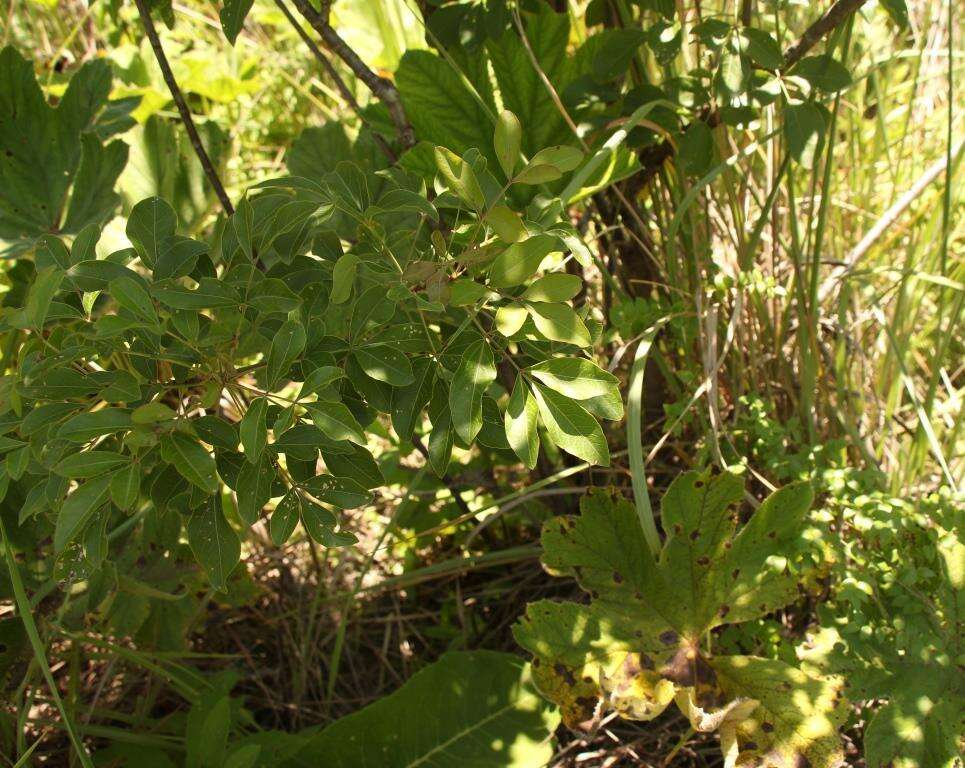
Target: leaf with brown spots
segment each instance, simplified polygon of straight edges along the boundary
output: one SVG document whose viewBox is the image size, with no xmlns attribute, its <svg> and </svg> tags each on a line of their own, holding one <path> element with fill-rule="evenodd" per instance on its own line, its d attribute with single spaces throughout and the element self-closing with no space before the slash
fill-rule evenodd
<svg viewBox="0 0 965 768">
<path fill-rule="evenodd" d="M 660 714 L 673 698 L 697 731 L 720 731 L 727 766 L 748 765 L 779 768 L 833 768 L 841 757 L 837 729 L 842 718 L 837 683 L 764 658 L 708 655 L 704 638 L 715 626 L 755 618 L 791 601 L 797 585 L 791 570 L 812 493 L 806 484 L 795 484 L 771 495 L 739 531 L 736 506 L 743 496 L 743 484 L 736 475 L 688 472 L 676 479 L 663 498 L 662 519 L 668 537 L 656 559 L 646 544 L 634 507 L 611 491 L 593 491 L 581 500 L 581 515 L 550 519 L 543 528 L 544 566 L 552 575 L 573 576 L 592 598 L 590 604 L 546 601 L 534 602 L 514 628 L 516 640 L 534 655 L 534 677 L 541 692 L 560 706 L 567 726 L 586 727 L 610 709 L 629 719 L 648 720 Z"/>
</svg>

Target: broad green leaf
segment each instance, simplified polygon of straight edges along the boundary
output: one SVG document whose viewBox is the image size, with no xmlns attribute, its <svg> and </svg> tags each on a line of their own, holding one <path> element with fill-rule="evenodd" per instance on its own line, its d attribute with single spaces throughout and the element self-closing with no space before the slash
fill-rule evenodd
<svg viewBox="0 0 965 768">
<path fill-rule="evenodd" d="M 592 597 L 590 604 L 544 601 L 533 603 L 513 631 L 517 640 L 540 660 L 536 681 L 543 693 L 561 706 L 565 722 L 573 726 L 594 716 L 598 700 L 629 719 L 650 720 L 674 700 L 696 731 L 719 730 L 725 761 L 730 766 L 772 761 L 774 765 L 838 766 L 842 753 L 837 732 L 848 712 L 840 695 L 840 681 L 808 674 L 781 661 L 721 653 L 710 654 L 703 641 L 714 625 L 760 617 L 795 597 L 772 583 L 784 573 L 804 528 L 804 517 L 812 497 L 807 483 L 788 486 L 767 499 L 738 533 L 734 507 L 743 497 L 743 484 L 736 475 L 688 472 L 675 479 L 663 500 L 661 521 L 668 536 L 657 558 L 652 555 L 633 505 L 607 492 L 593 492 L 582 500 L 580 517 L 553 518 L 543 525 L 544 566 L 553 574 L 573 576 Z"/>
<path fill-rule="evenodd" d="M 158 316 L 149 293 L 143 285 L 130 277 L 123 276 L 109 282 L 108 292 L 119 306 L 130 312 L 136 317 L 151 324 L 158 324 Z"/>
<path fill-rule="evenodd" d="M 359 260 L 357 256 L 348 253 L 340 256 L 333 269 L 332 287 L 330 297 L 330 302 L 336 305 L 345 303 L 349 298 L 353 289 Z"/>
<path fill-rule="evenodd" d="M 553 358 L 530 367 L 527 371 L 544 384 L 564 396 L 578 400 L 584 400 L 618 391 L 619 381 L 615 376 L 604 371 L 592 361 L 582 358 Z"/>
<path fill-rule="evenodd" d="M 396 692 L 347 717 L 343 717 L 312 738 L 296 759 L 303 764 L 323 764 L 332 768 L 357 768 L 366 764 L 386 768 L 438 765 L 484 768 L 533 768 L 549 763 L 554 749 L 549 737 L 559 721 L 555 711 L 541 702 L 532 684 L 530 667 L 514 655 L 489 651 L 447 652 L 441 659 L 414 675 Z M 434 727 L 424 728 L 425 722 L 432 722 Z"/>
<path fill-rule="evenodd" d="M 402 387 L 410 384 L 415 380 L 411 364 L 405 354 L 391 345 L 379 345 L 359 348 L 353 351 L 353 356 L 365 373 L 372 378 L 395 387 Z"/>
<path fill-rule="evenodd" d="M 62 504 L 57 517 L 54 534 L 54 550 L 59 553 L 80 534 L 94 515 L 109 500 L 110 475 L 105 475 L 83 483 L 70 494 Z"/>
<path fill-rule="evenodd" d="M 442 477 L 446 474 L 451 459 L 454 442 L 454 432 L 451 416 L 449 409 L 448 388 L 444 381 L 437 378 L 431 398 L 429 402 L 428 414 L 432 427 L 429 437 L 427 450 L 430 465 L 437 476 Z"/>
<path fill-rule="evenodd" d="M 741 28 L 739 41 L 742 51 L 748 55 L 753 62 L 766 69 L 773 70 L 781 69 L 783 63 L 783 56 L 779 45 L 772 35 L 762 30 L 751 27 Z"/>
<path fill-rule="evenodd" d="M 912 661 L 902 664 L 889 664 L 888 702 L 872 716 L 864 731 L 864 753 L 868 768 L 925 768 L 930 765 L 939 768 L 957 768 L 960 761 L 960 741 L 963 706 L 962 674 L 950 660 L 942 659 L 929 665 Z"/>
<path fill-rule="evenodd" d="M 430 399 L 435 378 L 433 362 L 426 358 L 420 358 L 413 364 L 413 380 L 410 384 L 392 389 L 391 411 L 392 425 L 398 436 L 403 440 L 409 440 L 416 426 L 423 409 Z"/>
<path fill-rule="evenodd" d="M 272 542 L 275 546 L 282 546 L 291 536 L 294 531 L 300 517 L 302 504 L 300 497 L 295 489 L 290 489 L 278 503 L 271 516 L 269 524 L 269 531 Z"/>
<path fill-rule="evenodd" d="M 408 116 L 419 138 L 461 154 L 473 147 L 488 152 L 492 137 L 492 120 L 467 87 L 452 65 L 433 53 L 419 50 L 409 50 L 403 55 L 395 75 L 395 80 Z"/>
<path fill-rule="evenodd" d="M 140 478 L 142 470 L 138 464 L 131 463 L 126 467 L 118 470 L 112 475 L 110 485 L 110 497 L 115 506 L 124 511 L 132 510 L 138 501 L 140 490 Z"/>
<path fill-rule="evenodd" d="M 522 293 L 522 298 L 530 301 L 545 302 L 562 302 L 570 300 L 578 294 L 584 284 L 577 275 L 559 272 L 555 272 L 542 276 L 535 281 Z"/>
<path fill-rule="evenodd" d="M 240 298 L 230 286 L 223 282 L 213 278 L 203 277 L 195 291 L 175 283 L 153 284 L 150 289 L 153 297 L 161 303 L 173 309 L 195 311 L 206 309 L 223 308 L 237 308 L 241 302 Z"/>
<path fill-rule="evenodd" d="M 219 15 L 221 23 L 225 36 L 232 45 L 234 45 L 238 35 L 242 29 L 246 18 L 253 5 L 253 0 L 225 0 Z"/>
<path fill-rule="evenodd" d="M 12 252 L 23 250 L 46 233 L 75 234 L 91 223 L 102 223 L 111 215 L 118 203 L 114 185 L 127 160 L 127 146 L 118 140 L 104 146 L 97 132 L 100 119 L 107 109 L 112 77 L 109 63 L 104 59 L 89 61 L 77 70 L 55 108 L 48 104 L 35 77 L 33 64 L 22 57 L 13 46 L 7 46 L 0 53 L 0 166 L 0 241 L 5 241 Z M 122 131 L 133 123 L 128 121 L 116 127 Z"/>
<path fill-rule="evenodd" d="M 852 81 L 850 73 L 842 64 L 830 56 L 825 54 L 814 56 L 809 56 L 802 59 L 796 64 L 791 73 L 792 74 L 803 78 L 816 88 L 829 92 L 834 92 L 842 90 L 850 85 Z"/>
<path fill-rule="evenodd" d="M 847 709 L 841 696 L 842 681 L 808 675 L 783 661 L 745 656 L 719 656 L 709 661 L 721 691 L 731 701 L 745 701 L 737 707 L 742 711 L 727 716 L 719 726 L 722 752 L 740 764 L 765 759 L 784 765 L 808 765 L 820 768 L 842 764 L 844 754 L 837 732 L 847 718 Z"/>
<path fill-rule="evenodd" d="M 533 185 L 540 185 L 545 184 L 559 180 L 563 175 L 561 171 L 553 165 L 536 163 L 531 162 L 525 167 L 517 173 L 513 180 L 514 183 Z"/>
<path fill-rule="evenodd" d="M 528 313 L 525 307 L 519 304 L 511 303 L 499 307 L 495 315 L 494 321 L 496 329 L 505 337 L 510 337 L 517 333 L 523 326 L 526 320 Z"/>
<path fill-rule="evenodd" d="M 448 304 L 455 307 L 466 306 L 474 304 L 478 301 L 486 296 L 489 292 L 486 287 L 474 281 L 467 278 L 460 278 L 449 284 L 450 295 Z"/>
<path fill-rule="evenodd" d="M 493 140 L 496 157 L 507 179 L 512 178 L 514 171 L 519 159 L 521 149 L 522 129 L 518 118 L 510 110 L 503 110 L 498 117 Z"/>
<path fill-rule="evenodd" d="M 449 393 L 449 408 L 454 429 L 464 442 L 472 443 L 482 426 L 482 397 L 486 389 L 496 379 L 496 371 L 492 349 L 487 340 L 481 339 L 468 346 L 464 352 L 451 382 Z"/>
<path fill-rule="evenodd" d="M 286 321 L 276 332 L 272 340 L 266 360 L 266 389 L 274 390 L 283 377 L 287 374 L 292 364 L 305 349 L 307 338 L 305 330 L 301 323 L 293 321 Z"/>
<path fill-rule="evenodd" d="M 214 459 L 202 445 L 195 439 L 185 434 L 178 432 L 172 432 L 161 439 L 161 452 L 164 459 L 173 465 L 184 478 L 206 492 L 213 494 L 217 492 L 220 486 Z"/>
<path fill-rule="evenodd" d="M 301 483 L 301 487 L 312 496 L 320 501 L 340 508 L 347 509 L 355 508 L 363 505 L 370 501 L 371 497 L 367 490 L 358 483 L 348 478 L 325 475 L 319 475 Z"/>
<path fill-rule="evenodd" d="M 712 129 L 704 122 L 698 120 L 691 124 L 684 133 L 679 141 L 677 155 L 684 171 L 690 175 L 702 176 L 710 170 L 714 162 L 714 143 Z"/>
<path fill-rule="evenodd" d="M 592 464 L 608 466 L 610 462 L 608 447 L 600 425 L 579 403 L 538 384 L 533 391 L 539 409 L 539 413 L 551 441 L 562 450 Z"/>
<path fill-rule="evenodd" d="M 97 476 L 111 470 L 116 469 L 130 462 L 130 458 L 112 451 L 92 450 L 69 455 L 59 462 L 54 468 L 55 472 L 68 478 L 88 478 Z"/>
<path fill-rule="evenodd" d="M 349 409 L 342 403 L 321 400 L 314 403 L 304 405 L 311 416 L 313 423 L 330 439 L 336 441 L 347 440 L 363 446 L 366 442 L 364 431 Z"/>
<path fill-rule="evenodd" d="M 385 484 L 385 479 L 376 461 L 368 450 L 360 446 L 353 446 L 351 453 L 335 453 L 328 451 L 322 452 L 326 467 L 333 476 L 351 479 L 370 491 Z"/>
<path fill-rule="evenodd" d="M 559 303 L 533 302 L 527 304 L 527 309 L 538 331 L 549 340 L 572 344 L 581 347 L 586 347 L 590 346 L 592 339 L 589 331 L 579 316 L 568 304 Z"/>
<path fill-rule="evenodd" d="M 97 411 L 79 414 L 68 419 L 60 428 L 57 433 L 58 437 L 74 442 L 85 442 L 94 438 L 127 430 L 132 428 L 133 424 L 131 413 L 125 409 L 115 408 L 104 408 Z"/>
<path fill-rule="evenodd" d="M 813 167 L 822 150 L 826 128 L 824 116 L 818 107 L 809 103 L 789 104 L 784 111 L 784 134 L 790 156 L 808 170 Z"/>
<path fill-rule="evenodd" d="M 166 421 L 173 419 L 177 416 L 176 412 L 166 404 L 159 401 L 153 401 L 137 407 L 130 416 L 131 420 L 134 424 L 143 425 L 153 424 Z"/>
<path fill-rule="evenodd" d="M 243 522 L 248 525 L 253 525 L 260 517 L 265 505 L 272 497 L 276 479 L 277 468 L 272 456 L 268 451 L 263 451 L 258 461 L 253 468 L 244 467 L 239 475 L 235 490 L 237 498 L 238 512 Z"/>
<path fill-rule="evenodd" d="M 338 519 L 332 511 L 311 502 L 305 501 L 301 506 L 301 519 L 303 526 L 311 539 L 325 546 L 340 546 L 354 543 L 354 537 L 345 540 L 343 544 L 338 543 L 339 536 L 334 530 L 338 523 Z"/>
<path fill-rule="evenodd" d="M 518 242 L 526 238 L 528 232 L 519 214 L 503 204 L 498 204 L 490 209 L 487 213 L 485 219 L 500 239 L 505 242 L 510 244 Z"/>
<path fill-rule="evenodd" d="M 489 271 L 490 284 L 497 289 L 509 288 L 524 282 L 536 272 L 544 259 L 551 253 L 562 250 L 559 240 L 553 235 L 539 234 L 509 246 L 494 261 Z"/>
<path fill-rule="evenodd" d="M 518 376 L 504 416 L 504 425 L 508 443 L 519 458 L 530 469 L 534 468 L 537 462 L 539 447 L 539 436 L 537 428 L 538 414 L 538 404 L 526 385 L 523 376 Z"/>
<path fill-rule="evenodd" d="M 435 147 L 435 159 L 437 168 L 447 184 L 460 199 L 478 212 L 482 211 L 486 204 L 486 199 L 471 164 L 451 151 L 443 147 Z"/>
<path fill-rule="evenodd" d="M 573 138 L 553 98 L 534 66 L 529 52 L 517 33 L 513 31 L 487 40 L 486 47 L 504 106 L 515 114 L 521 124 L 522 150 L 529 158 L 545 147 L 560 144 Z M 570 26 L 568 14 L 554 12 L 546 2 L 532 6 L 536 11 L 522 10 L 521 14 L 528 43 L 542 72 L 551 82 L 558 93 L 562 94 L 576 73 L 568 49 Z"/>
<path fill-rule="evenodd" d="M 174 210 L 167 202 L 157 197 L 152 197 L 136 203 L 129 216 L 126 229 L 127 237 L 134 246 L 143 264 L 152 270 L 156 267 L 169 239 L 174 236 L 177 224 L 177 218 Z"/>
<path fill-rule="evenodd" d="M 580 165 L 583 159 L 583 152 L 575 147 L 564 145 L 543 148 L 535 154 L 530 161 L 531 166 L 547 165 L 553 167 L 562 174 L 573 170 Z"/>
<path fill-rule="evenodd" d="M 42 328 L 54 297 L 57 293 L 64 278 L 64 271 L 58 267 L 52 266 L 39 271 L 31 284 L 28 292 L 24 311 L 25 317 L 30 327 L 37 329 Z"/>
<path fill-rule="evenodd" d="M 241 549 L 238 537 L 224 516 L 220 495 L 214 494 L 204 506 L 202 510 L 191 515 L 187 523 L 188 542 L 195 557 L 204 569 L 212 586 L 219 591 L 226 591 L 228 577 L 240 561 Z"/>
<path fill-rule="evenodd" d="M 256 463 L 267 445 L 267 433 L 266 414 L 269 402 L 266 397 L 259 397 L 252 400 L 239 425 L 238 431 L 243 451 L 249 463 Z"/>
</svg>

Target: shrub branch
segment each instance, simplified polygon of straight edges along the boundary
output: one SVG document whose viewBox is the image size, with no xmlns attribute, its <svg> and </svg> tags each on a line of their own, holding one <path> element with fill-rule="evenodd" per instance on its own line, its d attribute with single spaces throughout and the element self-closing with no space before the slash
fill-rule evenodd
<svg viewBox="0 0 965 768">
<path fill-rule="evenodd" d="M 313 7 L 308 0 L 293 0 L 293 4 L 321 38 L 330 51 L 341 59 L 353 72 L 386 107 L 395 126 L 401 143 L 404 148 L 410 148 L 416 144 L 414 132 L 405 114 L 399 92 L 391 81 L 376 74 L 338 34 L 329 22 L 330 0 L 322 2 L 321 13 Z"/>
<path fill-rule="evenodd" d="M 137 10 L 163 76 L 183 122 L 191 144 L 201 164 L 205 174 L 213 188 L 225 212 L 229 215 L 234 214 L 234 207 L 203 144 L 184 96 L 177 83 L 165 54 L 151 16 L 146 0 L 135 0 Z"/>
</svg>

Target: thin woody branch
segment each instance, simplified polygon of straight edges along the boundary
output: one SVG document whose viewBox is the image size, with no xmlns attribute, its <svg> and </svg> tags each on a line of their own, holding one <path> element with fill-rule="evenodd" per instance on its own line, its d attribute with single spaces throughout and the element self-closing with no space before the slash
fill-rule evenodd
<svg viewBox="0 0 965 768">
<path fill-rule="evenodd" d="M 391 81 L 376 74 L 338 34 L 328 21 L 330 2 L 323 2 L 321 13 L 314 8 L 308 0 L 293 0 L 293 4 L 321 38 L 329 50 L 341 59 L 381 102 L 385 105 L 396 128 L 402 146 L 406 148 L 414 146 L 416 142 L 413 130 L 404 111 L 399 92 Z"/>
<path fill-rule="evenodd" d="M 823 16 L 812 24 L 798 40 L 785 51 L 783 58 L 782 73 L 788 70 L 802 58 L 824 37 L 843 23 L 868 0 L 838 0 Z M 674 145 L 668 140 L 664 140 L 658 144 L 640 151 L 640 159 L 643 166 L 641 184 L 645 185 L 655 176 L 665 161 L 674 155 L 675 151 Z M 697 118 L 712 128 L 720 124 L 720 114 L 714 109 L 705 109 Z"/>
<path fill-rule="evenodd" d="M 307 33 L 282 0 L 275 0 L 275 3 L 332 81 L 342 97 L 365 125 L 366 121 L 359 104 L 351 90 L 324 53 Z M 373 131 L 371 135 L 381 150 L 392 163 L 396 162 L 397 157 L 381 135 Z"/>
<path fill-rule="evenodd" d="M 824 37 L 839 26 L 868 0 L 838 0 L 824 15 L 810 26 L 798 41 L 788 48 L 784 55 L 784 63 L 781 71 L 787 71 Z"/>
<path fill-rule="evenodd" d="M 186 130 L 191 144 L 201 164 L 205 174 L 214 190 L 225 212 L 229 215 L 234 214 L 234 207 L 203 144 L 184 96 L 177 83 L 165 54 L 151 16 L 146 0 L 135 0 L 135 5 L 161 71 Z"/>
</svg>

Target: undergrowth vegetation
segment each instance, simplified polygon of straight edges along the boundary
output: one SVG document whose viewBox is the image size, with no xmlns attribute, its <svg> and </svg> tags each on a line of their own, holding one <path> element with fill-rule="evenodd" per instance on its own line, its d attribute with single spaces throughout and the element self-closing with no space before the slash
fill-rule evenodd
<svg viewBox="0 0 965 768">
<path fill-rule="evenodd" d="M 963 254 L 960 24 L 954 3 L 919 0 L 710 0 L 131 0 L 10 0 L 0 23 L 0 607 L 0 759 L 6 765 L 202 768 L 412 766 L 695 766 L 962 768 L 965 681 L 961 643 L 965 560 L 962 530 Z"/>
</svg>

